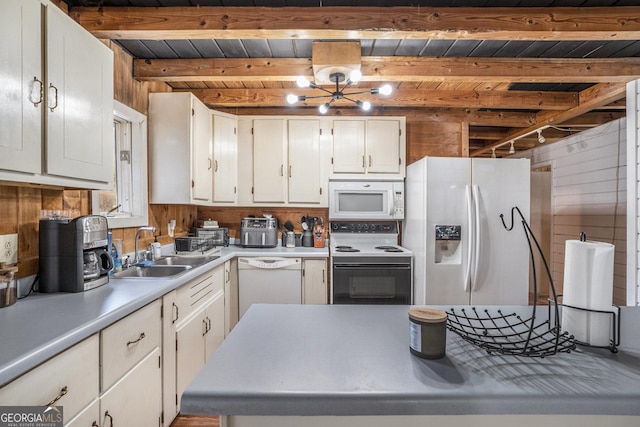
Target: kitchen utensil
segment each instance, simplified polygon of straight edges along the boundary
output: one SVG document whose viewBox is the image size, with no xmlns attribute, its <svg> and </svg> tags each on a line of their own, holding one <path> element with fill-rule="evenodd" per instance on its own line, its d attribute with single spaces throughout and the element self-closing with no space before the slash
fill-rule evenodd
<svg viewBox="0 0 640 427">
<path fill-rule="evenodd" d="M 284 227 L 285 227 L 287 231 L 292 232 L 293 232 L 294 228 L 294 226 L 292 222 L 288 220 L 284 223 Z"/>
</svg>

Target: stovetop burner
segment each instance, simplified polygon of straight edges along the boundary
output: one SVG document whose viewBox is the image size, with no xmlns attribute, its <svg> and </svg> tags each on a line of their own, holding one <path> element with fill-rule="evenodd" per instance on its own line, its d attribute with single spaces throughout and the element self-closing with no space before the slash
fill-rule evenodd
<svg viewBox="0 0 640 427">
<path fill-rule="evenodd" d="M 341 245 L 335 247 L 337 253 L 338 252 L 360 252 L 360 250 L 352 247 L 353 246 L 347 246 Z"/>
<path fill-rule="evenodd" d="M 403 252 L 403 250 L 395 246 L 376 246 L 375 249 L 383 250 L 386 252 Z"/>
</svg>

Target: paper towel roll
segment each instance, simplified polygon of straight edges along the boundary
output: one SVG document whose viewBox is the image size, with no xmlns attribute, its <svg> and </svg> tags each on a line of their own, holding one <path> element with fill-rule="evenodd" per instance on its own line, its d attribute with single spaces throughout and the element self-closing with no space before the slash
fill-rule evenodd
<svg viewBox="0 0 640 427">
<path fill-rule="evenodd" d="M 567 240 L 565 247 L 565 263 L 564 267 L 563 304 L 590 309 L 612 311 L 613 276 L 615 246 L 609 243 L 590 241 Z M 610 345 L 611 321 L 611 315 L 603 313 L 594 313 L 563 307 L 562 312 L 562 329 L 573 335 L 576 340 L 594 346 L 606 346 Z"/>
</svg>

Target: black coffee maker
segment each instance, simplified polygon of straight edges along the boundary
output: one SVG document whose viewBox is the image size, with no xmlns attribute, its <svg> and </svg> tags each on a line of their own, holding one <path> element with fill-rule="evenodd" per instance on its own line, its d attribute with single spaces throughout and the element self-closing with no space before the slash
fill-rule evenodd
<svg viewBox="0 0 640 427">
<path fill-rule="evenodd" d="M 91 215 L 70 219 L 41 219 L 39 225 L 40 229 L 39 238 L 39 292 L 82 292 L 108 283 L 109 279 L 108 273 L 113 267 L 113 262 L 108 249 L 108 225 L 106 217 L 95 215 Z"/>
</svg>

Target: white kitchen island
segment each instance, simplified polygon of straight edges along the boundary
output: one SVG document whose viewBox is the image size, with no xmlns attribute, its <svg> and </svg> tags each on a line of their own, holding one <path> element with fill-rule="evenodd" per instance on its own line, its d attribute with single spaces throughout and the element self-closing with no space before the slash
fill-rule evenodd
<svg viewBox="0 0 640 427">
<path fill-rule="evenodd" d="M 349 306 L 253 305 L 182 396 L 181 414 L 221 414 L 224 426 L 419 426 L 443 424 L 449 426 L 490 425 L 507 426 L 517 425 L 608 426 L 640 426 L 640 335 L 634 331 L 640 322 L 640 308 L 622 308 L 622 341 L 619 353 L 613 354 L 607 350 L 578 347 L 575 352 L 542 358 L 490 355 L 449 332 L 445 359 L 423 360 L 412 355 L 409 350 L 408 306 Z M 513 307 L 527 312 L 531 307 Z"/>
</svg>

